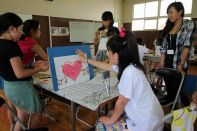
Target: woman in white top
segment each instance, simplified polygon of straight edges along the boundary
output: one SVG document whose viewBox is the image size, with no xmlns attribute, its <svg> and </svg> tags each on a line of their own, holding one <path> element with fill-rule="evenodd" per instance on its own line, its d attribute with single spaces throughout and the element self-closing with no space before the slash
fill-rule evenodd
<svg viewBox="0 0 197 131">
<path fill-rule="evenodd" d="M 92 65 L 105 70 L 109 70 L 118 72 L 118 76 L 119 84 L 118 86 L 120 94 L 116 102 L 115 107 L 113 113 L 109 116 L 104 116 L 99 118 L 99 122 L 103 124 L 105 129 L 110 130 L 114 130 L 114 129 L 118 130 L 141 131 L 151 131 L 160 119 L 164 116 L 162 108 L 159 102 L 153 92 L 151 88 L 149 83 L 146 78 L 143 71 L 144 69 L 142 64 L 140 63 L 137 43 L 135 37 L 131 32 L 122 30 L 119 36 L 114 36 L 110 38 L 107 44 L 108 54 L 111 64 L 109 64 L 89 59 L 84 55 L 84 53 L 79 50 L 75 51 L 83 62 L 87 62 Z M 119 119 L 124 111 L 127 117 L 126 120 L 126 126 L 116 129 L 121 125 L 116 126 L 112 126 L 115 125 L 120 124 Z M 161 131 L 163 127 L 158 130 Z"/>
<path fill-rule="evenodd" d="M 99 48 L 99 46 L 103 38 L 104 39 L 109 38 L 109 37 L 114 35 L 118 35 L 119 31 L 117 27 L 113 26 L 114 22 L 113 16 L 112 12 L 109 11 L 105 11 L 102 15 L 102 27 L 99 28 L 95 33 L 94 41 L 95 49 L 97 48 L 97 50 L 95 50 L 96 60 L 99 61 L 104 61 L 108 58 L 106 58 L 106 53 L 107 53 L 106 49 Z"/>
<path fill-rule="evenodd" d="M 138 38 L 136 39 L 138 44 L 139 56 L 141 64 L 145 65 L 144 64 L 144 60 L 143 62 L 144 54 L 147 53 L 153 53 L 154 51 L 147 48 L 146 47 L 146 46 L 143 39 L 142 38 Z"/>
</svg>

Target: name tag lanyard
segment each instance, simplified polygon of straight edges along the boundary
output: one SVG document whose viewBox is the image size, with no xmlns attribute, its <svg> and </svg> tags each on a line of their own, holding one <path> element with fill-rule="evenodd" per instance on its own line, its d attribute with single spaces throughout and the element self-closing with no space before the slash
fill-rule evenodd
<svg viewBox="0 0 197 131">
<path fill-rule="evenodd" d="M 181 30 L 182 24 L 180 24 L 179 28 L 176 32 L 175 34 L 171 34 L 170 35 L 170 46 L 169 44 L 170 48 L 168 49 L 172 49 L 172 43 L 173 37 L 174 37 L 176 33 L 177 35 L 180 30 Z"/>
<path fill-rule="evenodd" d="M 170 44 L 169 42 L 170 46 L 169 44 L 169 49 L 172 49 L 172 40 L 174 36 L 175 35 L 170 34 Z"/>
</svg>

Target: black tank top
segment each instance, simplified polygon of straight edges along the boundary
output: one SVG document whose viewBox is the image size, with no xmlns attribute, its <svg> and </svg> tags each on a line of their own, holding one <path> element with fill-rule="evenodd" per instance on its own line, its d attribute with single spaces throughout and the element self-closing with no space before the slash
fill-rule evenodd
<svg viewBox="0 0 197 131">
<path fill-rule="evenodd" d="M 168 46 L 168 50 L 174 50 L 175 53 L 176 48 L 176 44 L 177 34 L 168 34 L 167 37 Z M 169 68 L 173 68 L 173 62 L 174 54 L 167 54 L 166 56 L 165 63 L 165 67 Z"/>
</svg>

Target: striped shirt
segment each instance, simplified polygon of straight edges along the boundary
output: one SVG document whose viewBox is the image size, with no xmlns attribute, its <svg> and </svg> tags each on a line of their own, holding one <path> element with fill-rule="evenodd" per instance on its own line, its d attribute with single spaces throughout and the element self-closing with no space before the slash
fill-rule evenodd
<svg viewBox="0 0 197 131">
<path fill-rule="evenodd" d="M 185 20 L 184 18 L 182 26 L 180 30 L 177 35 L 176 42 L 176 48 L 173 59 L 173 68 L 176 69 L 178 65 L 181 60 L 181 56 L 183 48 L 187 47 L 187 48 L 191 49 L 193 41 L 193 37 L 195 30 L 196 27 L 194 22 L 191 20 Z M 169 43 L 168 44 L 167 38 L 167 34 L 166 36 L 163 40 L 161 51 L 161 53 L 165 54 L 166 56 L 167 52 Z M 189 58 L 184 64 L 184 68 L 188 68 L 188 66 Z"/>
</svg>

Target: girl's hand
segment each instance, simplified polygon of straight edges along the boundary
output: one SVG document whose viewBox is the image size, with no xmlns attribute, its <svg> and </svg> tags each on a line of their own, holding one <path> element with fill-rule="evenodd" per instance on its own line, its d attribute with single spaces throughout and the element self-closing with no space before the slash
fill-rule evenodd
<svg viewBox="0 0 197 131">
<path fill-rule="evenodd" d="M 76 50 L 75 52 L 79 57 L 82 62 L 87 62 L 87 58 L 84 53 L 85 52 L 83 52 L 80 50 Z"/>
<path fill-rule="evenodd" d="M 114 122 L 113 121 L 110 117 L 106 116 L 103 116 L 99 118 L 99 122 L 106 125 L 112 125 Z"/>
<path fill-rule="evenodd" d="M 40 69 L 40 71 L 47 71 L 49 68 L 49 66 L 47 62 L 39 62 L 41 63 L 37 63 L 35 67 L 36 68 Z"/>
<path fill-rule="evenodd" d="M 165 67 L 165 54 L 161 54 L 161 59 L 160 60 L 159 67 L 160 69 L 164 69 Z"/>
<path fill-rule="evenodd" d="M 165 63 L 162 59 L 159 64 L 159 67 L 157 68 L 164 69 L 165 65 Z"/>
<path fill-rule="evenodd" d="M 47 61 L 40 60 L 35 62 L 31 65 L 34 67 L 39 66 L 40 62 L 41 63 L 49 64 L 48 63 Z"/>
<path fill-rule="evenodd" d="M 179 64 L 177 68 L 178 71 L 182 73 L 184 73 L 183 66 L 184 65 Z"/>
<path fill-rule="evenodd" d="M 100 36 L 100 31 L 98 29 L 95 33 L 95 38 L 98 40 Z"/>
</svg>

